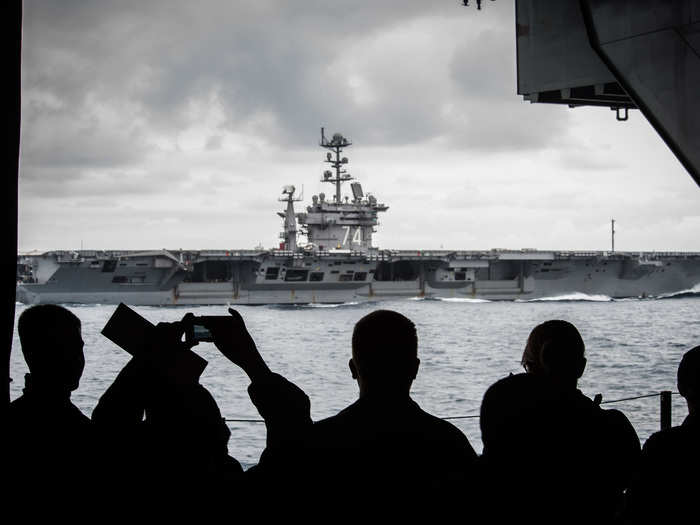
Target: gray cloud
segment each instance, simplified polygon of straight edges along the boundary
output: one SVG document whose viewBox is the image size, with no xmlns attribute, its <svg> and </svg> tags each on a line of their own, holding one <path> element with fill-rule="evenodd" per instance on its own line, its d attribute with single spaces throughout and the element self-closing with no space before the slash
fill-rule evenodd
<svg viewBox="0 0 700 525">
<path fill-rule="evenodd" d="M 460 23 L 478 23 L 475 13 L 448 2 L 437 4 L 418 0 L 410 2 L 355 2 L 350 10 L 345 3 L 325 2 L 270 2 L 146 3 L 102 2 L 98 4 L 26 2 L 24 73 L 25 90 L 39 89 L 49 92 L 61 105 L 60 115 L 74 117 L 90 110 L 91 101 L 114 108 L 127 107 L 126 118 L 140 117 L 149 126 L 171 131 L 192 124 L 198 117 L 186 111 L 191 102 L 215 96 L 223 105 L 228 129 L 260 132 L 276 140 L 298 145 L 311 143 L 319 124 L 335 119 L 347 129 L 372 129 L 365 143 L 403 144 L 430 139 L 442 133 L 445 83 L 454 81 L 429 68 L 441 60 L 461 63 L 467 49 L 479 49 L 477 64 L 498 65 L 500 61 L 491 59 L 504 47 L 488 32 L 471 37 L 466 33 L 420 35 L 421 31 L 434 30 L 435 24 L 461 18 Z M 374 101 L 363 105 L 352 97 L 352 67 L 358 65 Z M 47 122 L 46 113 L 39 108 L 25 105 L 28 126 Z M 504 90 L 504 74 L 491 81 L 487 75 L 481 75 L 482 91 Z M 465 40 L 453 59 L 450 51 L 431 41 L 437 36 L 446 41 Z M 423 51 L 431 59 L 412 67 L 421 50 L 411 44 L 412 40 L 429 47 Z M 499 20 L 512 17 L 509 9 L 501 9 Z M 102 149 L 87 147 L 84 151 L 102 153 Z M 503 35 L 512 46 L 512 35 Z M 74 143 L 83 138 L 76 132 Z"/>
<path fill-rule="evenodd" d="M 30 247 L 62 247 L 58 240 L 76 232 L 99 231 L 98 240 L 109 246 L 250 246 L 260 240 L 271 246 L 278 229 L 276 196 L 282 183 L 307 184 L 307 194 L 317 190 L 321 155 L 316 149 L 319 125 L 348 135 L 357 146 L 348 153 L 365 187 L 392 207 L 382 225 L 393 229 L 386 239 L 397 247 L 458 247 L 548 243 L 585 248 L 587 232 L 594 238 L 613 212 L 629 225 L 668 216 L 675 217 L 674 237 L 690 245 L 696 238 L 698 200 L 674 160 L 648 161 L 664 149 L 634 121 L 624 131 L 636 134 L 625 143 L 617 127 L 600 140 L 600 114 L 524 102 L 516 95 L 513 2 L 495 2 L 482 11 L 461 8 L 458 1 L 430 2 L 424 0 L 335 2 L 329 1 L 80 1 L 48 2 L 25 0 L 23 59 L 23 114 L 21 176 L 21 244 Z M 673 174 L 659 183 L 660 172 Z"/>
</svg>

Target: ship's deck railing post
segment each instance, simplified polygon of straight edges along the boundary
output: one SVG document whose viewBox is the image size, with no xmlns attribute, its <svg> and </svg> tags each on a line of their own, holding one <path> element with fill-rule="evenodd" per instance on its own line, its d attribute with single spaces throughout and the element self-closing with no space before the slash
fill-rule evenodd
<svg viewBox="0 0 700 525">
<path fill-rule="evenodd" d="M 672 427 L 672 391 L 660 391 L 660 425 L 661 431 Z"/>
</svg>

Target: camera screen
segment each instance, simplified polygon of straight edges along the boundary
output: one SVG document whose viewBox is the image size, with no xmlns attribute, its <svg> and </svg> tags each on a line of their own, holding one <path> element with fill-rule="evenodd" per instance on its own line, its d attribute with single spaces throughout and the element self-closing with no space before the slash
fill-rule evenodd
<svg viewBox="0 0 700 525">
<path fill-rule="evenodd" d="M 213 341 L 212 335 L 208 329 L 201 325 L 193 324 L 193 332 L 194 340 L 198 341 L 209 342 Z"/>
</svg>

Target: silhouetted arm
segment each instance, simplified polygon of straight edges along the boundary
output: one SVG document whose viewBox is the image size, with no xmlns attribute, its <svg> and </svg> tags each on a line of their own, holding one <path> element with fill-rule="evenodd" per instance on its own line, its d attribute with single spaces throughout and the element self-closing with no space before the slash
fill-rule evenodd
<svg viewBox="0 0 700 525">
<path fill-rule="evenodd" d="M 267 429 L 267 447 L 272 448 L 288 446 L 289 442 L 297 441 L 311 424 L 309 399 L 301 389 L 280 375 L 271 371 L 260 354 L 254 341 L 250 335 L 240 314 L 229 308 L 230 318 L 211 318 L 206 320 L 206 327 L 211 331 L 215 344 L 225 357 L 238 366 L 247 374 L 251 381 L 248 391 L 253 402 L 266 423 Z"/>
<path fill-rule="evenodd" d="M 639 439 L 636 432 L 626 416 L 621 412 L 617 410 L 605 410 L 604 412 L 608 420 L 607 425 L 612 431 L 607 434 L 611 437 L 611 458 L 617 463 L 617 473 L 616 480 L 618 484 L 617 488 L 621 491 L 628 488 L 636 475 L 638 470 L 641 457 L 641 448 Z"/>
<path fill-rule="evenodd" d="M 660 509 L 658 505 L 658 501 L 664 501 L 665 489 L 669 482 L 669 468 L 673 468 L 667 454 L 663 450 L 668 447 L 669 443 L 665 443 L 665 434 L 661 432 L 652 435 L 646 441 L 642 450 L 641 457 L 636 475 L 627 494 L 626 521 L 630 523 L 651 522 L 657 519 Z"/>
<path fill-rule="evenodd" d="M 205 326 L 212 334 L 215 345 L 227 359 L 238 366 L 247 374 L 251 381 L 261 380 L 268 376 L 271 372 L 258 350 L 256 345 L 249 333 L 242 318 L 238 312 L 229 307 L 228 311 L 232 317 L 210 318 L 205 320 Z"/>
<path fill-rule="evenodd" d="M 145 407 L 143 379 L 145 364 L 133 357 L 120 372 L 114 381 L 101 397 L 92 414 L 92 421 L 101 427 L 118 427 L 126 425 L 133 426 L 141 422 L 144 416 Z"/>
<path fill-rule="evenodd" d="M 267 430 L 267 438 L 266 442 L 268 449 L 291 446 L 304 439 L 306 433 L 312 425 L 310 413 L 310 401 L 307 395 L 296 385 L 277 373 L 270 373 L 260 377 L 248 387 L 248 393 L 252 401 L 265 421 Z"/>
</svg>

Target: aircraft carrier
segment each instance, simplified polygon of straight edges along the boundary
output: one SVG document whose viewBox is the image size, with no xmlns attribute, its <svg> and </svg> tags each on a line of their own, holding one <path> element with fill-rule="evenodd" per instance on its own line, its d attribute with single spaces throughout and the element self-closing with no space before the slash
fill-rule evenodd
<svg viewBox="0 0 700 525">
<path fill-rule="evenodd" d="M 278 214 L 284 222 L 278 249 L 159 250 L 155 251 L 57 251 L 18 257 L 17 299 L 25 304 L 51 303 L 165 305 L 341 303 L 403 297 L 447 299 L 525 300 L 574 294 L 601 295 L 613 298 L 661 296 L 691 289 L 700 283 L 700 253 L 680 252 L 589 252 L 521 250 L 453 251 L 447 250 L 383 250 L 373 246 L 372 237 L 378 225 L 378 214 L 389 208 L 363 189 L 347 172 L 348 159 L 341 154 L 352 143 L 337 132 L 328 140 L 322 129 L 320 146 L 327 150 L 325 161 L 330 165 L 321 180 L 335 187 L 330 199 L 323 193 L 314 196 L 304 212 L 295 212 L 295 186 L 284 186 L 280 200 L 286 208 Z M 343 184 L 350 182 L 351 195 L 342 196 Z M 298 244 L 300 235 L 306 238 L 306 245 Z"/>
</svg>

